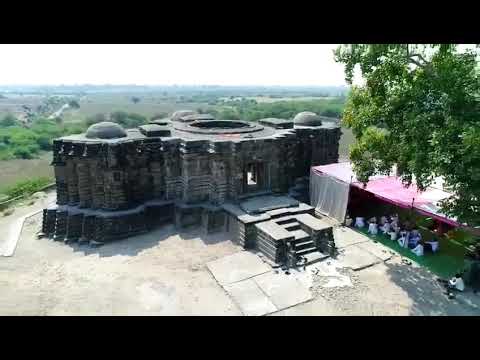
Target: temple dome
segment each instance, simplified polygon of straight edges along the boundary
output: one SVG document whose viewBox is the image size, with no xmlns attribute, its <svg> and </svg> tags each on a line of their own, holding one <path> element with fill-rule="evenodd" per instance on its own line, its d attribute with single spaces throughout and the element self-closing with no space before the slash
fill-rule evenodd
<svg viewBox="0 0 480 360">
<path fill-rule="evenodd" d="M 111 122 L 101 122 L 91 125 L 87 130 L 85 136 L 87 138 L 111 139 L 118 138 L 122 138 L 127 136 L 126 131 L 119 124 Z"/>
<path fill-rule="evenodd" d="M 176 121 L 180 120 L 183 117 L 191 115 L 195 115 L 198 114 L 194 111 L 190 110 L 180 110 L 174 112 L 171 117 L 171 120 Z"/>
<path fill-rule="evenodd" d="M 307 112 L 301 112 L 296 115 L 293 120 L 294 121 L 294 125 L 307 126 L 321 126 L 322 124 L 322 120 L 320 116 L 312 112 L 305 111 Z"/>
</svg>

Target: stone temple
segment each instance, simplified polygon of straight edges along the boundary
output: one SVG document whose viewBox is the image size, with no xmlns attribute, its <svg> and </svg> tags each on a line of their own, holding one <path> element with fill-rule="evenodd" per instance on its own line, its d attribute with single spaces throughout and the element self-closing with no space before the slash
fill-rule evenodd
<svg viewBox="0 0 480 360">
<path fill-rule="evenodd" d="M 54 140 L 52 164 L 55 172 L 57 195 L 57 204 L 43 211 L 42 233 L 54 240 L 88 242 L 94 245 L 142 233 L 164 223 L 174 223 L 176 227 L 201 226 L 206 232 L 229 231 L 234 239 L 246 248 L 257 247 L 273 262 L 283 262 L 292 250 L 302 254 L 330 251 L 332 246 L 331 228 L 313 216 L 313 208 L 308 205 L 308 179 L 310 167 L 338 161 L 338 148 L 341 131 L 337 123 L 309 112 L 300 113 L 291 120 L 271 118 L 250 122 L 235 120 L 218 120 L 207 114 L 200 114 L 190 111 L 177 111 L 169 118 L 155 121 L 134 129 L 125 130 L 118 124 L 107 122 L 94 124 L 83 134 L 67 136 Z"/>
</svg>

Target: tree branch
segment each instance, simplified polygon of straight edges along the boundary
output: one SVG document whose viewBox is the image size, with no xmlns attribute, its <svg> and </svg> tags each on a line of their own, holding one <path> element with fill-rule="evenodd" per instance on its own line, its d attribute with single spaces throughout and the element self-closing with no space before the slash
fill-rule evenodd
<svg viewBox="0 0 480 360">
<path fill-rule="evenodd" d="M 423 64 L 412 58 L 409 58 L 409 62 L 414 64 L 420 67 L 424 68 L 425 66 L 425 64 Z"/>
<path fill-rule="evenodd" d="M 414 64 L 420 67 L 424 68 L 427 64 L 428 63 L 425 59 L 421 54 L 410 54 L 409 57 L 409 61 Z M 422 61 L 423 62 L 420 62 L 412 57 L 416 57 Z"/>
</svg>

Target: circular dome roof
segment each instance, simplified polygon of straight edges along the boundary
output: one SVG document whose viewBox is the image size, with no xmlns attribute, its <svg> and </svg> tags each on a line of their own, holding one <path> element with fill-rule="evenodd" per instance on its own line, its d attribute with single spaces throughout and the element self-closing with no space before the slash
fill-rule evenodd
<svg viewBox="0 0 480 360">
<path fill-rule="evenodd" d="M 87 130 L 85 136 L 87 138 L 111 139 L 118 138 L 126 137 L 127 135 L 126 131 L 122 128 L 119 124 L 111 122 L 102 122 L 91 125 Z"/>
<path fill-rule="evenodd" d="M 181 110 L 174 112 L 172 115 L 171 120 L 177 121 L 181 119 L 183 117 L 190 115 L 195 115 L 196 113 L 195 111 L 187 110 Z"/>
<path fill-rule="evenodd" d="M 306 126 L 318 126 L 322 125 L 322 122 L 321 117 L 316 114 L 312 112 L 300 112 L 295 116 L 293 120 L 295 125 Z"/>
</svg>

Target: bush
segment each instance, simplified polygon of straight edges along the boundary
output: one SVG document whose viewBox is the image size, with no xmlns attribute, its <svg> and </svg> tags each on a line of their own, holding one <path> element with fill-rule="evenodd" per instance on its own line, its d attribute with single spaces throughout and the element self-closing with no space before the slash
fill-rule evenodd
<svg viewBox="0 0 480 360">
<path fill-rule="evenodd" d="M 22 181 L 21 181 L 12 186 L 5 191 L 5 194 L 10 198 L 14 198 L 26 195 L 30 195 L 40 190 L 45 186 L 51 183 L 52 179 L 45 177 L 36 178 Z"/>
<path fill-rule="evenodd" d="M 125 128 L 133 128 L 147 123 L 147 118 L 144 116 L 139 114 L 133 113 L 127 113 L 123 111 L 116 111 L 111 114 L 111 121 L 112 121 L 121 125 Z"/>
<path fill-rule="evenodd" d="M 78 101 L 74 100 L 72 100 L 68 103 L 71 108 L 75 108 L 76 109 L 80 108 L 80 103 L 79 105 Z"/>
<path fill-rule="evenodd" d="M 6 114 L 0 121 L 0 127 L 7 127 L 14 126 L 16 125 L 18 121 L 16 117 L 15 116 L 11 114 Z"/>
<path fill-rule="evenodd" d="M 151 121 L 159 119 L 162 119 L 168 117 L 168 113 L 164 112 L 158 112 L 160 113 L 155 113 L 151 118 L 150 117 Z"/>
<path fill-rule="evenodd" d="M 78 134 L 82 133 L 86 131 L 86 127 L 84 125 L 78 124 L 69 124 L 64 126 L 64 133 L 65 135 Z"/>
<path fill-rule="evenodd" d="M 107 121 L 105 114 L 101 113 L 99 113 L 92 116 L 87 117 L 85 121 L 86 125 L 89 126 L 90 126 L 96 123 Z"/>
<path fill-rule="evenodd" d="M 52 146 L 52 142 L 50 137 L 48 136 L 42 135 L 44 136 L 40 136 L 37 140 L 37 143 L 39 146 L 41 150 L 51 150 Z"/>
<path fill-rule="evenodd" d="M 16 147 L 13 151 L 13 155 L 15 158 L 22 159 L 30 159 L 34 158 L 34 156 L 38 151 L 39 150 L 34 147 Z"/>
</svg>

